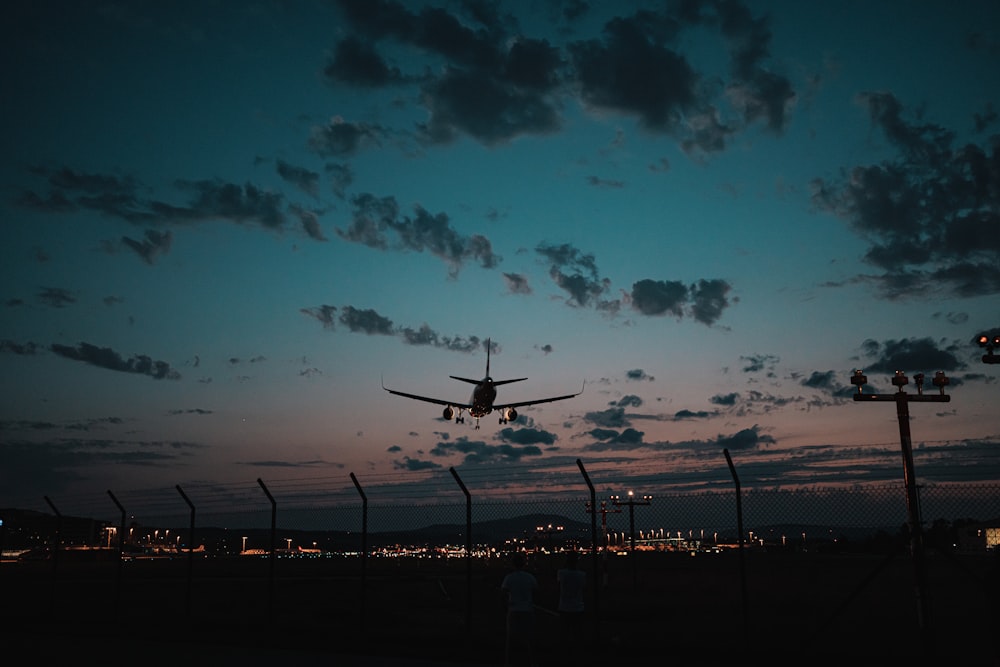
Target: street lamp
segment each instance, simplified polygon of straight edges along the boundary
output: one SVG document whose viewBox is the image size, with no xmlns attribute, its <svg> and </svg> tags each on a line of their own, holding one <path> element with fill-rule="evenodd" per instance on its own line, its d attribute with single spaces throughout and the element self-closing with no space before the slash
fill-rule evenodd
<svg viewBox="0 0 1000 667">
<path fill-rule="evenodd" d="M 905 391 L 904 387 L 909 381 L 903 371 L 897 370 L 892 378 L 892 384 L 897 387 L 897 391 L 890 394 L 864 394 L 862 388 L 868 381 L 862 370 L 855 370 L 850 382 L 858 387 L 853 397 L 854 401 L 894 401 L 896 405 L 904 469 L 904 479 L 910 537 L 911 556 L 913 560 L 915 593 L 919 626 L 922 631 L 926 629 L 926 609 L 924 555 L 922 536 L 922 526 L 912 452 L 908 406 L 910 402 L 950 402 L 951 397 L 943 392 L 950 381 L 943 371 L 937 371 L 931 383 L 940 390 L 938 394 L 923 394 L 924 375 L 920 372 L 914 376 L 918 394 L 910 394 Z M 929 633 L 922 632 L 925 641 L 929 641 Z"/>
</svg>

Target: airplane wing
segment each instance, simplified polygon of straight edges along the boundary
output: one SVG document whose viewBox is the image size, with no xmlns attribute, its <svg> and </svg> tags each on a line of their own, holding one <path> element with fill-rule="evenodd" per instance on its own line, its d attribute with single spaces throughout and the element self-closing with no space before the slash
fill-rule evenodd
<svg viewBox="0 0 1000 667">
<path fill-rule="evenodd" d="M 446 406 L 458 408 L 472 409 L 472 404 L 465 402 L 459 402 L 428 397 L 394 390 L 387 388 L 383 383 L 382 388 L 390 393 L 408 398 L 436 404 Z"/>
<path fill-rule="evenodd" d="M 584 388 L 582 387 L 580 392 L 554 397 L 515 402 L 499 404 L 494 404 L 492 409 L 499 410 L 509 408 L 514 408 L 531 405 L 568 399 L 579 395 L 583 392 Z"/>
</svg>

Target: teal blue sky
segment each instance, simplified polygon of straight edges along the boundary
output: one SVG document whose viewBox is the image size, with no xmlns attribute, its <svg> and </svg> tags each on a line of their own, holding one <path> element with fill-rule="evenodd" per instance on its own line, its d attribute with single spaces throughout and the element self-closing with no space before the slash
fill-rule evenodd
<svg viewBox="0 0 1000 667">
<path fill-rule="evenodd" d="M 865 369 L 870 391 L 891 392 L 890 376 L 947 373 L 952 401 L 911 406 L 918 475 L 927 484 L 1000 479 L 997 366 L 983 364 L 975 335 L 1000 331 L 1000 6 L 992 2 L 457 2 L 41 2 L 8 7 L 2 31 L 0 306 L 0 507 L 123 489 L 318 479 L 349 486 L 349 473 L 399 486 L 456 468 L 505 493 L 538 472 L 587 461 L 613 491 L 665 476 L 680 489 L 711 488 L 728 480 L 724 448 L 740 463 L 745 486 L 782 487 L 900 482 L 899 434 L 893 405 L 853 402 L 852 370 Z M 487 337 L 492 340 L 491 375 L 529 379 L 500 388 L 500 399 L 514 401 L 585 390 L 575 399 L 525 408 L 515 424 L 444 422 L 439 407 L 387 394 L 382 386 L 464 402 L 470 387 L 447 376 L 482 377 Z"/>
</svg>

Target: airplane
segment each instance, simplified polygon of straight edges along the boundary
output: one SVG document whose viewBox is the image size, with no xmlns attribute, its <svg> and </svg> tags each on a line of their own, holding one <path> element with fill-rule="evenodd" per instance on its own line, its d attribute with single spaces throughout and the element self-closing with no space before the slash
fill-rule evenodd
<svg viewBox="0 0 1000 667">
<path fill-rule="evenodd" d="M 455 376 L 449 376 L 450 378 L 475 385 L 469 403 L 463 403 L 418 395 L 390 389 L 382 383 L 382 388 L 391 394 L 445 406 L 442 415 L 445 420 L 455 419 L 455 423 L 464 423 L 463 411 L 467 411 L 476 421 L 475 429 L 479 429 L 479 419 L 495 410 L 499 412 L 499 424 L 505 424 L 516 420 L 518 415 L 516 408 L 531 405 L 568 399 L 577 396 L 583 392 L 583 387 L 576 393 L 539 399 L 498 404 L 494 403 L 497 393 L 496 386 L 527 380 L 523 378 L 500 380 L 493 380 L 490 375 L 490 339 L 486 339 L 487 356 L 486 375 L 482 380 L 477 380 Z"/>
</svg>

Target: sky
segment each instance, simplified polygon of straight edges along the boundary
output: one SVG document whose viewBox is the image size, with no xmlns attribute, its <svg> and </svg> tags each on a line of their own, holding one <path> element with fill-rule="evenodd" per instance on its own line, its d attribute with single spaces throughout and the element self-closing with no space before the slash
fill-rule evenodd
<svg viewBox="0 0 1000 667">
<path fill-rule="evenodd" d="M 723 452 L 731 454 L 744 486 L 779 488 L 901 483 L 900 433 L 893 402 L 853 402 L 852 372 L 862 368 L 871 393 L 893 393 L 893 372 L 927 377 L 946 372 L 950 401 L 910 404 L 916 474 L 923 484 L 996 482 L 1000 477 L 999 367 L 982 363 L 975 335 L 1000 332 L 1000 10 L 996 2 L 698 2 L 259 0 L 255 2 L 39 2 L 7 7 L 2 28 L 0 247 L 0 505 L 46 509 L 42 501 L 104 496 L 109 489 L 226 488 L 262 480 L 310 489 L 351 487 L 350 475 L 390 491 L 456 471 L 479 494 L 544 488 L 544 473 L 586 466 L 603 491 L 621 493 L 638 483 L 697 492 L 732 480 Z M 472 388 L 448 376 L 483 377 L 489 338 L 493 379 L 528 378 L 499 388 L 501 402 L 583 392 L 573 399 L 523 408 L 515 423 L 444 421 L 440 407 L 386 393 L 383 387 L 465 402 Z"/>
</svg>

